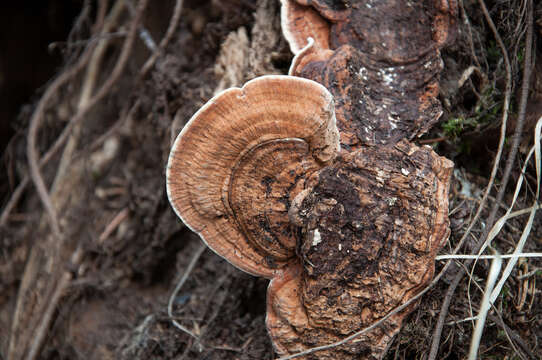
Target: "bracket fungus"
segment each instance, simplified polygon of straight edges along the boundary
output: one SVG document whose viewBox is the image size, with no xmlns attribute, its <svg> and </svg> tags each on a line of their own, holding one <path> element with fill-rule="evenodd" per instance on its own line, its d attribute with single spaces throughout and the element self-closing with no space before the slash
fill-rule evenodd
<svg viewBox="0 0 542 360">
<path fill-rule="evenodd" d="M 299 53 L 307 44 L 307 38 L 313 38 L 316 43 L 318 48 L 323 49 L 329 49 L 329 23 L 319 15 L 316 10 L 310 7 L 301 5 L 291 0 L 281 0 L 281 25 L 284 36 L 289 44 L 293 54 Z"/>
<path fill-rule="evenodd" d="M 248 82 L 244 87 L 227 89 L 213 98 L 194 115 L 180 133 L 171 150 L 167 170 L 167 191 L 170 201 L 178 216 L 218 254 L 239 268 L 251 274 L 272 278 L 295 255 L 296 229 L 289 224 L 287 211 L 293 198 L 302 187 L 306 174 L 316 171 L 335 157 L 339 148 L 332 96 L 321 84 L 305 79 L 283 76 L 264 76 Z"/>
</svg>

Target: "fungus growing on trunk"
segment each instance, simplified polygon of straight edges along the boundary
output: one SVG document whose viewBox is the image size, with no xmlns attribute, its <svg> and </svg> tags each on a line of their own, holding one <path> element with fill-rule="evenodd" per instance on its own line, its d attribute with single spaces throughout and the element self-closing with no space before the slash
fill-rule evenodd
<svg viewBox="0 0 542 360">
<path fill-rule="evenodd" d="M 269 76 L 250 81 L 244 87 L 227 90 L 211 100 L 195 114 L 176 140 L 168 162 L 167 180 L 168 196 L 177 214 L 217 253 L 242 270 L 271 279 L 267 296 L 267 327 L 275 348 L 281 356 L 336 342 L 374 323 L 416 295 L 433 277 L 435 256 L 448 237 L 448 188 L 453 164 L 427 147 L 417 147 L 407 141 L 425 132 L 441 115 L 437 76 L 442 66 L 438 50 L 448 39 L 456 4 L 445 0 L 425 0 L 421 2 L 325 0 L 282 0 L 282 24 L 284 33 L 295 56 L 288 76 Z M 346 344 L 311 355 L 311 359 L 381 359 L 405 318 L 417 304 L 389 317 L 379 326 Z"/>
<path fill-rule="evenodd" d="M 269 278 L 267 326 L 277 352 L 283 355 L 336 341 L 369 325 L 412 297 L 432 278 L 435 252 L 442 246 L 448 235 L 447 193 L 452 164 L 426 147 L 419 148 L 405 141 L 386 146 L 367 146 L 356 151 L 339 153 L 332 98 L 325 88 L 313 81 L 287 76 L 267 76 L 250 81 L 242 88 L 226 90 L 211 100 L 193 116 L 176 140 L 170 155 L 167 171 L 167 191 L 171 204 L 181 219 L 217 253 L 242 270 Z M 371 358 L 381 358 L 410 308 L 386 320 L 383 325 L 353 343 L 319 353 L 317 359 L 357 359 L 362 355 Z"/>
<path fill-rule="evenodd" d="M 318 48 L 323 49 L 329 49 L 329 37 L 330 27 L 328 22 L 320 16 L 316 10 L 310 7 L 301 5 L 292 0 L 281 0 L 281 26 L 283 34 L 290 46 L 292 53 L 296 54 L 307 45 L 307 38 L 313 38 L 316 43 Z"/>
</svg>

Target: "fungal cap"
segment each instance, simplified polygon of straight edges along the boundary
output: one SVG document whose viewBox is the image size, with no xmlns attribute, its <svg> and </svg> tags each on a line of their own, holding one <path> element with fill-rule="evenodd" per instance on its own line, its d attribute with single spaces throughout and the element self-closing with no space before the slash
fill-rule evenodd
<svg viewBox="0 0 542 360">
<path fill-rule="evenodd" d="M 297 263 L 293 263 L 272 279 L 268 287 L 267 294 L 267 303 L 266 326 L 274 347 L 278 354 L 285 355 L 295 352 L 305 350 L 303 346 L 299 345 L 292 347 L 285 343 L 290 339 L 300 337 L 295 331 L 302 331 L 310 327 L 308 318 L 303 305 L 300 295 L 302 292 L 302 271 L 301 264 Z"/>
<path fill-rule="evenodd" d="M 317 11 L 310 7 L 300 5 L 292 0 L 281 0 L 282 5 L 281 10 L 281 27 L 285 38 L 289 44 L 293 54 L 298 54 L 307 44 L 307 38 L 313 38 L 318 48 L 325 49 L 329 49 L 330 45 L 329 46 L 330 27 L 328 22 L 319 15 Z"/>
<path fill-rule="evenodd" d="M 318 47 L 313 38 L 307 38 L 307 45 L 300 50 L 294 57 L 290 66 L 289 70 L 288 75 L 293 76 L 301 76 L 302 71 L 306 65 L 312 62 L 318 62 L 321 64 L 326 64 L 324 63 L 330 59 L 334 52 L 328 49 L 322 49 Z"/>
<path fill-rule="evenodd" d="M 167 193 L 171 204 L 177 214 L 189 228 L 196 232 L 211 249 L 242 270 L 255 275 L 271 277 L 287 263 L 288 254 L 295 255 L 295 242 L 273 244 L 257 236 L 248 236 L 247 231 L 259 226 L 266 227 L 265 221 L 276 218 L 275 208 L 285 207 L 280 201 L 289 195 L 268 191 L 265 174 L 272 177 L 283 169 L 290 169 L 287 173 L 296 173 L 296 179 L 303 170 L 323 166 L 334 158 L 339 150 L 338 133 L 335 122 L 334 107 L 332 96 L 323 86 L 313 81 L 295 77 L 271 75 L 258 78 L 248 82 L 241 88 L 231 88 L 215 96 L 193 116 L 175 140 L 168 161 L 166 179 Z M 308 158 L 308 165 L 294 168 L 303 156 Z M 259 234 L 269 235 L 268 229 L 259 229 Z M 288 186 L 277 186 L 277 192 L 284 191 Z M 282 209 L 285 220 L 287 224 L 287 209 Z M 272 201 L 266 201 L 268 195 L 273 197 Z"/>
</svg>

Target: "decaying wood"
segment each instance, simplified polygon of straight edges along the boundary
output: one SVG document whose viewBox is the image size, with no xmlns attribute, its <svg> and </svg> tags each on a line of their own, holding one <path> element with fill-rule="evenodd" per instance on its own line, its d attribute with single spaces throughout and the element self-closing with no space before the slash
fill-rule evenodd
<svg viewBox="0 0 542 360">
<path fill-rule="evenodd" d="M 331 165 L 315 173 L 308 181 L 309 187 L 299 195 L 290 211 L 293 221 L 302 227 L 304 236 L 299 252 L 303 267 L 296 281 L 287 282 L 285 286 L 274 282 L 274 298 L 268 322 L 275 345 L 285 353 L 293 353 L 315 346 L 334 342 L 370 325 L 415 295 L 432 279 L 434 270 L 434 257 L 448 237 L 448 186 L 453 165 L 451 161 L 437 155 L 427 147 L 418 147 L 403 141 L 393 146 L 367 146 L 357 151 L 343 154 Z M 394 336 L 399 330 L 406 315 L 413 309 L 414 305 L 387 320 L 382 326 L 349 344 L 333 350 L 318 353 L 318 359 L 357 359 L 362 355 L 369 359 L 378 359 L 382 357 Z M 297 307 L 304 310 L 306 320 L 300 324 L 298 311 L 293 314 L 289 309 Z"/>
<path fill-rule="evenodd" d="M 329 49 L 324 41 L 316 41 L 314 46 L 317 50 L 298 55 L 296 67 L 291 70 L 292 74 L 313 79 L 325 85 L 332 93 L 336 101 L 337 120 L 343 146 L 356 147 L 364 144 L 385 143 L 405 138 L 411 139 L 424 133 L 436 122 L 442 113 L 440 104 L 436 97 L 438 93 L 438 75 L 442 68 L 439 49 L 454 37 L 454 25 L 457 5 L 452 3 L 428 0 L 419 2 L 384 1 L 374 3 L 370 1 L 311 2 L 329 24 Z M 307 27 L 300 28 L 298 23 L 291 21 L 285 24 L 287 33 L 298 32 L 300 37 L 306 37 Z M 291 6 L 288 17 L 295 18 L 309 11 L 298 5 Z M 326 34 L 321 29 L 315 37 L 319 38 Z"/>
<path fill-rule="evenodd" d="M 353 153 L 340 156 L 334 164 L 320 171 L 309 180 L 315 182 L 295 198 L 290 214 L 293 221 L 304 228 L 305 238 L 299 246 L 304 271 L 271 283 L 268 325 L 277 350 L 282 354 L 291 354 L 313 347 L 332 343 L 370 325 L 415 295 L 433 276 L 434 257 L 449 234 L 447 215 L 448 205 L 447 193 L 453 164 L 426 148 L 419 149 L 402 139 L 411 139 L 424 133 L 437 121 L 442 112 L 438 99 L 438 75 L 442 67 L 439 49 L 453 39 L 457 4 L 453 2 L 428 1 L 413 3 L 389 1 L 376 3 L 370 2 L 297 1 L 304 6 L 285 1 L 283 7 L 285 32 L 294 50 L 309 31 L 319 31 L 304 49 L 299 49 L 289 73 L 315 80 L 325 85 L 334 95 L 342 148 Z M 337 349 L 318 352 L 317 359 L 350 358 L 382 358 L 405 317 L 414 308 L 415 304 L 386 320 L 380 327 Z M 313 15 L 316 10 L 329 24 L 329 28 L 309 26 L 296 19 L 306 13 Z M 404 190 L 404 179 L 410 177 L 410 190 Z M 306 316 L 300 316 L 296 306 L 306 309 Z M 329 34 L 329 44 L 318 39 Z M 292 299 L 292 303 L 279 299 L 278 292 L 285 299 Z"/>
</svg>

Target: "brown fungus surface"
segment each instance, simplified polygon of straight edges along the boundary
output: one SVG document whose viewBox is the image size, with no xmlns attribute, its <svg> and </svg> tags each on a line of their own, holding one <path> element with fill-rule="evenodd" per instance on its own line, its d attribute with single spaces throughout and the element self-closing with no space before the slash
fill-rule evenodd
<svg viewBox="0 0 542 360">
<path fill-rule="evenodd" d="M 228 89 L 213 98 L 195 114 L 176 139 L 170 154 L 167 171 L 167 187 L 169 200 L 179 217 L 217 253 L 239 268 L 252 274 L 269 277 L 276 275 L 295 254 L 296 234 L 288 220 L 289 203 L 302 188 L 304 178 L 334 159 L 339 148 L 332 96 L 324 87 L 310 80 L 284 76 L 264 76 L 249 82 L 242 88 Z"/>
<path fill-rule="evenodd" d="M 389 62 L 400 64 L 410 63 L 442 46 L 453 38 L 453 27 L 457 10 L 456 1 L 436 0 L 408 1 L 391 0 L 385 1 L 363 0 L 361 1 L 345 1 L 349 10 L 348 15 L 339 21 L 334 21 L 331 29 L 330 40 L 331 48 L 335 49 L 346 44 L 350 45 L 370 56 L 376 61 Z M 322 17 L 326 18 L 326 13 L 321 12 Z"/>
<path fill-rule="evenodd" d="M 296 0 L 296 2 L 302 5 L 310 6 L 317 10 L 325 19 L 333 21 L 343 21 L 347 19 L 350 14 L 350 10 L 352 7 L 351 1 L 347 0 Z"/>
<path fill-rule="evenodd" d="M 308 44 L 308 38 L 312 38 L 315 42 L 318 49 L 329 49 L 330 25 L 326 20 L 322 18 L 316 10 L 308 6 L 303 6 L 292 0 L 281 0 L 281 26 L 284 36 L 288 42 L 292 53 L 296 54 Z"/>
<path fill-rule="evenodd" d="M 364 144 L 383 144 L 392 143 L 404 138 L 410 139 L 423 134 L 436 122 L 442 113 L 441 106 L 436 97 L 439 91 L 438 76 L 443 66 L 439 49 L 454 38 L 454 28 L 457 5 L 455 1 L 431 0 L 416 2 L 390 1 L 306 1 L 298 1 L 312 7 L 330 24 L 329 49 L 322 49 L 316 41 L 313 49 L 302 51 L 297 54 L 289 74 L 312 79 L 321 83 L 328 88 L 335 98 L 338 126 L 341 133 L 341 142 L 346 149 L 354 149 Z"/>
<path fill-rule="evenodd" d="M 272 328 L 271 335 L 278 350 L 288 354 L 315 346 L 333 343 L 372 324 L 414 296 L 432 279 L 434 271 L 434 257 L 449 236 L 448 205 L 448 185 L 452 169 L 452 162 L 437 155 L 428 147 L 418 147 L 405 141 L 389 146 L 368 146 L 354 152 L 341 154 L 333 164 L 314 174 L 308 182 L 309 187 L 297 196 L 290 211 L 291 220 L 301 226 L 305 235 L 299 249 L 303 267 L 298 279 L 272 283 L 270 290 L 275 287 L 282 300 L 271 305 L 272 314 L 268 323 Z M 385 353 L 394 335 L 398 332 L 403 321 L 415 304 L 409 308 L 389 318 L 383 325 L 340 347 L 318 353 L 316 359 L 380 359 Z M 306 315 L 306 321 L 299 321 L 304 318 L 290 309 L 302 305 Z"/>
</svg>

